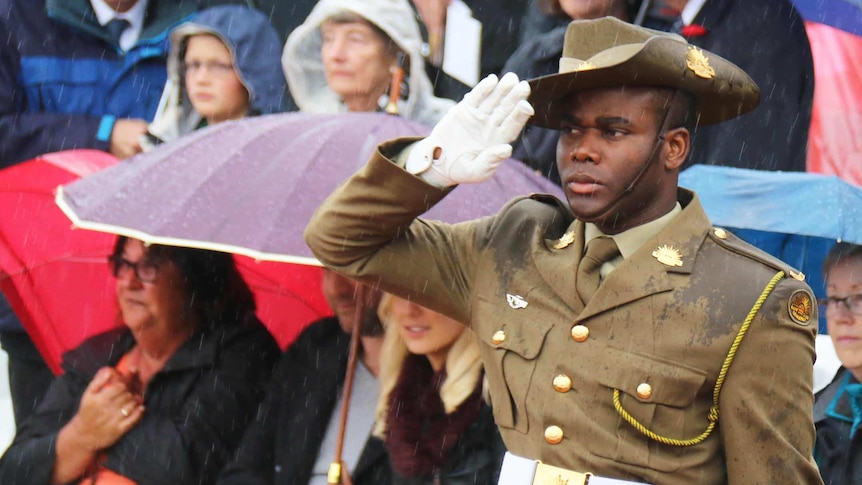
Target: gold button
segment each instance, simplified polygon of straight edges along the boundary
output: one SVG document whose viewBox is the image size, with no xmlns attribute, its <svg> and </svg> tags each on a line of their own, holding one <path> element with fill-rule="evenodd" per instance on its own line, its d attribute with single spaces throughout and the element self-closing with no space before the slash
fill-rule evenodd
<svg viewBox="0 0 862 485">
<path fill-rule="evenodd" d="M 571 335 L 573 339 L 577 342 L 583 342 L 587 340 L 590 332 L 589 328 L 583 325 L 575 325 L 571 330 Z"/>
<path fill-rule="evenodd" d="M 555 445 L 560 443 L 563 439 L 564 434 L 562 429 L 555 425 L 553 425 L 546 428 L 544 435 L 545 440 L 550 444 Z"/>
<path fill-rule="evenodd" d="M 638 397 L 642 399 L 649 399 L 652 394 L 652 386 L 647 383 L 642 383 L 637 386 L 636 392 Z"/>
<path fill-rule="evenodd" d="M 504 331 L 500 330 L 498 330 L 493 334 L 492 339 L 492 343 L 495 345 L 499 345 L 505 341 L 507 336 L 506 335 Z"/>
<path fill-rule="evenodd" d="M 727 239 L 728 236 L 726 231 L 724 229 L 720 228 L 714 228 L 714 232 L 715 236 L 722 240 Z"/>
<path fill-rule="evenodd" d="M 561 374 L 554 377 L 553 382 L 553 386 L 556 391 L 563 393 L 567 392 L 571 389 L 572 385 L 572 380 L 568 375 Z"/>
</svg>

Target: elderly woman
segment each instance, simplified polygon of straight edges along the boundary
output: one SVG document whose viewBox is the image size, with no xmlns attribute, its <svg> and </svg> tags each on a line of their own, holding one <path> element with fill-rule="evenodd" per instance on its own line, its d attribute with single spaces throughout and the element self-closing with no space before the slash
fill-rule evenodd
<svg viewBox="0 0 862 485">
<path fill-rule="evenodd" d="M 120 236 L 108 261 L 116 279 L 117 296 L 124 326 L 90 338 L 64 356 L 62 375 L 56 378 L 36 412 L 23 423 L 15 440 L 0 461 L 0 483 L 56 484 L 67 483 L 209 483 L 252 418 L 279 350 L 275 341 L 254 315 L 254 297 L 236 270 L 231 255 L 200 250 L 153 245 L 148 247 L 140 241 Z"/>
<path fill-rule="evenodd" d="M 400 116 L 429 125 L 435 124 L 455 102 L 434 97 L 432 85 L 425 72 L 423 59 L 420 53 L 421 38 L 414 14 L 406 0 L 320 0 L 304 23 L 293 31 L 286 42 L 282 62 L 289 89 L 300 111 L 316 113 L 334 113 L 346 111 L 366 112 L 383 110 L 392 101 Z M 398 84 L 396 99 L 390 100 L 393 75 L 399 76 L 399 68 L 403 74 L 403 82 Z"/>
<path fill-rule="evenodd" d="M 378 312 L 386 328 L 382 352 L 380 373 L 381 393 L 376 415 L 375 435 L 383 437 L 392 465 L 395 484 L 411 485 L 444 483 L 451 485 L 496 484 L 505 449 L 493 419 L 491 409 L 482 399 L 483 373 L 477 341 L 473 333 L 459 322 L 407 300 L 386 293 L 381 301 Z"/>
<path fill-rule="evenodd" d="M 846 243 L 838 243 L 830 251 L 824 263 L 827 298 L 820 300 L 821 308 L 825 307 L 827 328 L 842 366 L 832 383 L 816 396 L 814 413 L 817 436 L 814 454 L 825 484 L 862 485 L 862 433 L 859 428 L 862 423 L 862 246 Z"/>
<path fill-rule="evenodd" d="M 249 116 L 277 113 L 285 110 L 284 96 L 285 80 L 277 63 L 282 49 L 279 37 L 266 16 L 255 9 L 236 5 L 209 7 L 192 20 L 177 27 L 170 34 L 171 48 L 168 60 L 168 78 L 157 115 L 149 127 L 142 144 L 147 150 L 157 144 L 171 141 L 202 127 Z"/>
</svg>

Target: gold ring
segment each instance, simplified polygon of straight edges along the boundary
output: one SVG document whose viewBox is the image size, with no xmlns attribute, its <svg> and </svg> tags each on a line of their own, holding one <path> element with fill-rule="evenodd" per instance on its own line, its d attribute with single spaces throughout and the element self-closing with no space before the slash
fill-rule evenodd
<svg viewBox="0 0 862 485">
<path fill-rule="evenodd" d="M 129 417 L 130 413 L 126 408 L 121 408 L 120 413 L 125 417 Z"/>
</svg>

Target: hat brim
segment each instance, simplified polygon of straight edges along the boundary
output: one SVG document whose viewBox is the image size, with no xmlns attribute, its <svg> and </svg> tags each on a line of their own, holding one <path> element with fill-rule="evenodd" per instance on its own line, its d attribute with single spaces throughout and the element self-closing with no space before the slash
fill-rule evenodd
<svg viewBox="0 0 862 485">
<path fill-rule="evenodd" d="M 708 62 L 715 74 L 708 78 L 700 76 L 685 64 L 690 44 L 669 38 L 658 37 L 649 40 L 636 49 L 627 49 L 629 55 L 606 59 L 597 59 L 597 66 L 579 70 L 544 76 L 530 80 L 531 93 L 529 100 L 536 114 L 527 122 L 532 125 L 559 130 L 563 106 L 561 101 L 570 94 L 588 89 L 629 86 L 650 86 L 681 89 L 690 93 L 695 97 L 699 125 L 708 125 L 731 119 L 752 110 L 759 104 L 760 92 L 755 82 L 742 70 L 730 62 L 712 53 L 708 53 Z"/>
</svg>

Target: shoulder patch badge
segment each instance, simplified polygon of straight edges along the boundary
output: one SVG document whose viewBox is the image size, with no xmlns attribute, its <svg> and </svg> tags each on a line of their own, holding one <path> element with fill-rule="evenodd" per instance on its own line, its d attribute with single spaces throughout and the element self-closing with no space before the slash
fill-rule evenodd
<svg viewBox="0 0 862 485">
<path fill-rule="evenodd" d="M 788 301 L 788 309 L 789 315 L 794 322 L 805 327 L 810 323 L 813 304 L 812 298 L 810 294 L 807 290 L 796 290 L 790 297 Z"/>
</svg>

